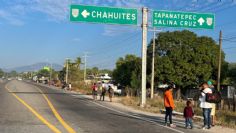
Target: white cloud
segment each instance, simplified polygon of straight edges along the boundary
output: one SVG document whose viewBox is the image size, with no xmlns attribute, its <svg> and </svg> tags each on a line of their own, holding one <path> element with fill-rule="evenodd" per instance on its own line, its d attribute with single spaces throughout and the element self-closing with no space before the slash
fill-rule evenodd
<svg viewBox="0 0 236 133">
<path fill-rule="evenodd" d="M 80 38 L 73 38 L 72 41 L 75 42 L 79 42 L 80 40 Z"/>
<path fill-rule="evenodd" d="M 68 9 L 71 2 L 70 0 L 33 0 L 36 2 L 30 6 L 31 10 L 43 13 L 48 15 L 48 17 L 50 20 L 63 21 L 67 20 L 68 18 Z"/>
<path fill-rule="evenodd" d="M 107 25 L 108 26 L 104 26 L 104 31 L 103 35 L 106 36 L 116 36 L 126 33 L 126 34 L 129 33 L 133 33 L 141 30 L 141 29 L 140 27 L 130 26 L 121 26 Z"/>
<path fill-rule="evenodd" d="M 123 7 L 141 7 L 142 5 L 142 0 L 132 0 L 134 1 L 126 0 L 87 0 L 89 1 L 81 0 L 23 0 L 25 1 L 19 0 L 14 0 L 10 1 L 6 0 L 3 0 L 4 5 L 4 9 L 1 9 L 2 13 L 4 11 L 1 16 L 1 18 L 3 18 L 13 24 L 23 24 L 22 18 L 23 18 L 28 15 L 26 13 L 39 12 L 47 15 L 48 20 L 53 20 L 59 22 L 67 21 L 69 17 L 69 6 L 72 2 L 73 4 L 102 5 L 110 6 Z"/>
<path fill-rule="evenodd" d="M 0 11 L 0 18 L 6 21 L 11 24 L 16 26 L 20 26 L 24 25 L 24 22 L 22 20 L 18 19 L 12 14 L 8 13 L 7 11 L 1 10 Z"/>
</svg>

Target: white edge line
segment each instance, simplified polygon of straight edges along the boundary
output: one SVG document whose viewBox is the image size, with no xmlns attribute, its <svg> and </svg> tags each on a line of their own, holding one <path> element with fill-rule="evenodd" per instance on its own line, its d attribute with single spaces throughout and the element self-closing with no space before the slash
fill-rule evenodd
<svg viewBox="0 0 236 133">
<path fill-rule="evenodd" d="M 147 119 L 140 117 L 128 114 L 125 113 L 111 108 L 105 106 L 95 102 L 89 101 L 90 102 L 95 104 L 99 106 L 107 109 L 115 112 L 129 116 L 135 118 L 146 121 L 152 123 L 156 124 L 157 125 L 168 129 L 179 133 L 184 133 L 184 132 L 173 128 L 167 127 L 163 125 L 159 124 L 156 122 L 152 120 Z"/>
<path fill-rule="evenodd" d="M 91 101 L 87 101 L 94 104 L 95 104 L 99 106 L 115 112 L 126 115 L 127 116 L 128 116 L 142 120 L 155 124 L 161 127 L 166 128 L 173 131 L 180 133 L 186 133 L 184 132 L 183 131 L 168 127 L 165 126 L 157 123 L 157 122 L 153 120 L 147 119 L 137 116 L 128 114 L 114 109 L 110 108 L 98 103 Z M 73 96 L 76 97 L 78 96 Z"/>
</svg>

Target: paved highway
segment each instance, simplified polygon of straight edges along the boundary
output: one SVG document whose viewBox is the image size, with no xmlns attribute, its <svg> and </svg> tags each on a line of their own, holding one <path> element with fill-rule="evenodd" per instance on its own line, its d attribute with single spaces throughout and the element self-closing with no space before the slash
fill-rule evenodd
<svg viewBox="0 0 236 133">
<path fill-rule="evenodd" d="M 81 133 L 171 133 L 194 132 L 202 132 L 202 130 L 187 130 L 182 127 L 172 128 L 164 127 L 162 123 L 151 120 L 146 116 L 134 115 L 129 112 L 109 106 L 107 103 L 95 102 L 82 95 L 76 94 L 70 94 L 66 93 L 61 90 L 56 90 L 26 82 L 13 80 L 12 81 L 0 83 L 0 133 L 76 133 L 74 132 Z"/>
</svg>

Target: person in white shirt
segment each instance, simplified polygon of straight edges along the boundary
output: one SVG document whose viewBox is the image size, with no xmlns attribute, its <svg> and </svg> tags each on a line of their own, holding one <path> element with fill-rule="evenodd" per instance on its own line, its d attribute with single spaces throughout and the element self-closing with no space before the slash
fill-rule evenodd
<svg viewBox="0 0 236 133">
<path fill-rule="evenodd" d="M 211 117 L 210 113 L 211 115 L 212 104 L 208 102 L 206 102 L 206 94 L 208 93 L 212 93 L 212 91 L 209 87 L 207 83 L 203 83 L 201 86 L 202 88 L 201 93 L 201 97 L 199 98 L 200 104 L 201 109 L 202 107 L 204 120 L 204 125 L 203 129 L 210 129 L 211 127 Z"/>
<path fill-rule="evenodd" d="M 72 84 L 70 83 L 69 82 L 68 87 L 69 91 L 73 90 L 72 89 Z"/>
</svg>

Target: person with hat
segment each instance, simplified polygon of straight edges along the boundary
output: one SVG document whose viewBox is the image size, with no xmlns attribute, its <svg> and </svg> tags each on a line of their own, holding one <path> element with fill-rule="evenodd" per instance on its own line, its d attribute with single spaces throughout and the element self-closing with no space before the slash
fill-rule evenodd
<svg viewBox="0 0 236 133">
<path fill-rule="evenodd" d="M 210 103 L 212 104 L 211 117 L 211 125 L 214 126 L 215 126 L 216 116 L 215 117 L 216 108 L 216 104 L 214 103 Z M 215 88 L 212 82 L 210 81 L 207 82 L 207 83 L 209 87 L 212 91 L 213 93 L 215 90 Z"/>
</svg>

